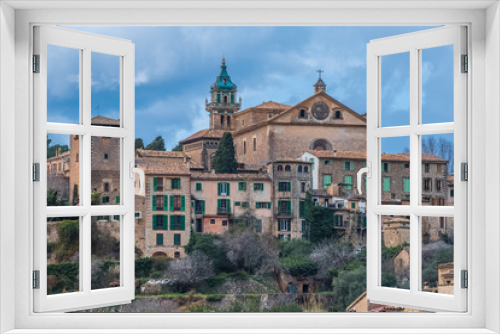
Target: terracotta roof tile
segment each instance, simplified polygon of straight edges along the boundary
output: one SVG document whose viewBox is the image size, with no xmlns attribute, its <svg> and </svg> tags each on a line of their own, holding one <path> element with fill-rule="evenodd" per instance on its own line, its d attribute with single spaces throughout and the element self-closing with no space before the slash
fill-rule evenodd
<svg viewBox="0 0 500 334">
<path fill-rule="evenodd" d="M 181 158 L 188 157 L 184 152 L 180 151 L 163 151 L 149 150 L 140 149 L 136 150 L 137 155 L 140 159 L 141 157 L 148 158 L 148 157 L 155 158 Z"/>
<path fill-rule="evenodd" d="M 253 174 L 255 173 L 247 174 L 226 174 L 204 173 L 193 173 L 191 178 L 194 180 L 226 180 L 230 181 L 235 180 L 243 180 L 241 181 L 247 180 L 256 181 L 254 180 L 263 181 L 271 181 L 270 177 L 266 174 Z"/>
<path fill-rule="evenodd" d="M 101 116 L 96 116 L 91 119 L 91 125 L 97 125 L 116 126 L 120 126 L 120 120 L 112 119 L 107 117 Z"/>
<path fill-rule="evenodd" d="M 149 174 L 149 175 L 153 174 L 182 176 L 185 175 L 187 176 L 191 174 L 186 164 L 182 162 L 178 161 L 173 161 L 168 163 L 156 161 L 140 160 L 136 160 L 136 165 L 143 170 L 145 174 Z"/>
<path fill-rule="evenodd" d="M 340 151 L 306 151 L 319 158 L 334 158 L 345 159 L 366 160 L 366 152 Z M 409 155 L 404 153 L 398 154 L 394 154 L 382 153 L 382 161 L 392 161 L 409 162 L 410 160 Z M 430 154 L 422 154 L 422 161 L 427 162 L 442 162 L 444 163 L 448 161 L 437 156 Z"/>
<path fill-rule="evenodd" d="M 226 131 L 222 130 L 215 130 L 205 129 L 199 131 L 188 137 L 178 142 L 182 144 L 187 143 L 193 141 L 197 139 L 205 138 L 212 139 L 220 139 Z"/>
</svg>

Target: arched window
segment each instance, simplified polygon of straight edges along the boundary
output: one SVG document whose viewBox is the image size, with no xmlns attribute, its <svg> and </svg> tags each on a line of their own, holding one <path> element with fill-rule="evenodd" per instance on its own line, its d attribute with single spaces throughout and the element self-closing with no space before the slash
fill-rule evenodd
<svg viewBox="0 0 500 334">
<path fill-rule="evenodd" d="M 221 120 L 221 125 L 224 125 L 224 120 L 225 120 L 223 115 L 222 114 L 220 118 Z"/>
<path fill-rule="evenodd" d="M 290 165 L 286 165 L 285 167 L 285 171 L 291 171 L 291 169 Z"/>
<path fill-rule="evenodd" d="M 231 117 L 229 116 L 227 116 L 227 126 L 231 126 Z"/>
<path fill-rule="evenodd" d="M 298 167 L 298 173 L 302 173 L 302 167 L 300 164 Z"/>
<path fill-rule="evenodd" d="M 335 113 L 335 119 L 342 119 L 342 115 L 341 111 L 337 110 Z"/>
<path fill-rule="evenodd" d="M 308 173 L 309 168 L 307 167 L 309 166 L 304 166 L 304 173 Z"/>
<path fill-rule="evenodd" d="M 180 252 L 176 251 L 178 252 L 174 252 L 174 257 L 175 259 L 179 259 L 180 257 Z"/>
<path fill-rule="evenodd" d="M 301 109 L 299 113 L 299 118 L 305 118 L 306 116 L 306 111 L 303 109 Z"/>
<path fill-rule="evenodd" d="M 227 103 L 228 102 L 228 98 L 227 95 L 224 95 L 224 103 Z"/>
<path fill-rule="evenodd" d="M 283 171 L 283 166 L 282 165 L 278 165 L 277 170 L 279 171 Z"/>
</svg>

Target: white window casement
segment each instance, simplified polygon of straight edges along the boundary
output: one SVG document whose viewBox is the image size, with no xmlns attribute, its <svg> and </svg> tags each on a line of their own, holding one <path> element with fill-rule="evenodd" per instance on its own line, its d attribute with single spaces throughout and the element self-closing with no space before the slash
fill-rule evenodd
<svg viewBox="0 0 500 334">
<path fill-rule="evenodd" d="M 500 228 L 497 222 L 500 215 L 500 176 L 497 169 L 500 164 L 500 97 L 500 12 L 498 1 L 400 1 L 397 5 L 387 1 L 371 1 L 368 8 L 366 2 L 350 1 L 315 2 L 233 2 L 223 7 L 215 1 L 201 2 L 98 1 L 59 2 L 10 0 L 0 3 L 0 320 L 0 332 L 25 333 L 50 332 L 70 333 L 84 330 L 89 333 L 120 332 L 137 333 L 157 330 L 166 333 L 185 331 L 222 333 L 244 331 L 263 332 L 338 333 L 500 333 Z M 88 278 L 82 277 L 82 290 L 74 294 L 86 294 L 86 301 L 56 305 L 47 295 L 38 300 L 32 286 L 32 271 L 42 263 L 36 248 L 38 223 L 54 213 L 39 205 L 39 191 L 31 180 L 31 169 L 39 150 L 33 145 L 43 128 L 37 128 L 35 77 L 31 69 L 35 26 L 55 26 L 110 25 L 220 25 L 222 21 L 229 25 L 399 25 L 453 28 L 457 25 L 467 27 L 466 53 L 469 57 L 469 66 L 465 81 L 467 89 L 462 96 L 465 100 L 464 123 L 450 125 L 420 126 L 416 117 L 407 129 L 380 128 L 369 114 L 369 129 L 377 140 L 368 140 L 372 172 L 367 191 L 380 191 L 379 140 L 402 132 L 411 137 L 411 207 L 389 208 L 369 200 L 368 234 L 373 226 L 375 231 L 381 214 L 408 214 L 411 218 L 412 239 L 418 244 L 419 217 L 424 214 L 455 217 L 455 260 L 460 262 L 455 271 L 465 269 L 469 271 L 469 287 L 461 290 L 456 283 L 453 298 L 424 294 L 419 290 L 418 263 L 411 263 L 410 291 L 391 291 L 378 285 L 377 260 L 378 253 L 368 254 L 368 293 L 374 301 L 448 311 L 439 313 L 359 314 L 336 313 L 310 314 L 123 314 L 62 313 L 84 305 L 105 304 L 106 288 L 95 301 L 87 286 Z M 423 188 L 419 158 L 419 134 L 450 133 L 465 133 L 458 155 L 468 153 L 455 159 L 456 169 L 461 161 L 469 163 L 469 179 L 459 189 L 455 180 L 455 203 L 464 203 L 463 207 L 420 208 L 418 197 Z M 121 204 L 93 208 L 88 203 L 77 209 L 65 208 L 85 220 L 88 214 L 122 215 L 125 232 L 127 221 L 134 222 L 133 186 L 122 185 Z M 83 121 L 67 132 L 45 122 L 45 127 L 68 134 L 90 135 L 94 131 L 83 115 Z M 133 147 L 133 116 L 132 123 L 116 130 L 116 137 L 123 141 L 122 147 Z M 123 183 L 130 179 L 127 155 L 123 151 L 121 169 Z M 134 295 L 123 298 L 110 292 L 110 304 L 129 301 Z M 378 242 L 379 234 L 369 236 L 369 246 Z M 86 150 L 83 146 L 79 161 L 86 165 Z M 395 52 L 405 43 L 395 43 Z M 122 113 L 121 122 L 126 122 L 127 116 Z M 87 264 L 83 251 L 82 267 Z M 411 252 L 418 252 L 418 247 L 412 247 Z M 435 39 L 430 37 L 425 41 L 430 43 Z M 88 190 L 82 189 L 82 199 Z"/>
<path fill-rule="evenodd" d="M 371 41 L 367 48 L 367 113 L 368 117 L 367 132 L 367 160 L 373 176 L 368 178 L 367 211 L 368 224 L 367 253 L 367 298 L 374 303 L 396 305 L 421 309 L 455 311 L 463 312 L 467 310 L 467 289 L 461 285 L 468 273 L 467 258 L 467 181 L 460 179 L 462 163 L 468 163 L 467 156 L 466 118 L 467 112 L 467 81 L 468 71 L 464 69 L 463 59 L 467 54 L 467 28 L 463 26 L 453 26 L 433 29 Z M 433 293 L 423 291 L 422 273 L 422 221 L 428 217 L 449 217 L 454 219 L 454 252 L 453 256 L 455 281 L 453 294 Z M 455 182 L 455 205 L 450 207 L 425 205 L 420 192 L 422 176 L 421 148 L 424 135 L 449 134 L 454 134 Z M 424 124 L 423 119 L 423 53 L 441 46 L 453 46 L 453 75 L 453 105 L 453 122 Z M 383 216 L 398 215 L 410 217 L 410 289 L 389 288 L 382 286 L 381 235 L 382 228 L 381 221 Z M 410 92 L 409 125 L 403 126 L 384 127 L 382 120 L 383 107 L 382 101 L 382 57 L 401 53 L 409 53 L 410 71 L 409 70 Z M 383 205 L 381 195 L 387 186 L 381 180 L 384 172 L 388 171 L 388 163 L 382 162 L 382 139 L 409 137 L 410 145 L 410 205 Z"/>
<path fill-rule="evenodd" d="M 33 269 L 37 286 L 34 290 L 34 312 L 63 311 L 89 308 L 91 306 L 121 304 L 129 302 L 134 298 L 135 289 L 134 276 L 134 199 L 133 172 L 128 170 L 134 168 L 134 155 L 132 144 L 134 137 L 134 45 L 129 41 L 56 27 L 34 26 L 34 54 L 39 58 L 36 71 L 33 76 L 34 84 L 34 164 L 40 163 L 38 179 L 33 185 L 34 203 L 34 250 Z M 79 50 L 80 66 L 80 121 L 76 124 L 62 124 L 47 121 L 47 105 L 48 51 L 49 45 Z M 78 273 L 79 283 L 75 282 L 75 291 L 71 292 L 48 295 L 47 280 L 47 221 L 59 217 L 73 217 L 79 221 L 78 264 Z M 78 206 L 47 206 L 46 158 L 47 154 L 45 142 L 48 134 L 78 135 L 80 138 L 75 145 L 80 153 L 79 172 L 78 180 L 80 201 Z M 91 89 L 91 59 L 94 52 L 114 55 L 120 57 L 120 116 L 121 124 L 119 128 L 91 125 L 90 93 Z M 120 287 L 92 289 L 91 232 L 91 217 L 101 215 L 120 216 Z M 117 170 L 121 185 L 122 203 L 118 205 L 91 205 L 91 141 L 102 136 L 117 138 L 121 141 L 121 160 Z"/>
</svg>

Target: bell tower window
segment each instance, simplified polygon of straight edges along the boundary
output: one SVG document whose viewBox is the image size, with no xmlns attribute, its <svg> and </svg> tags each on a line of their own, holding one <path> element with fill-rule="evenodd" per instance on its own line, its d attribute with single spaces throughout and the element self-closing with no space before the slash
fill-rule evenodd
<svg viewBox="0 0 500 334">
<path fill-rule="evenodd" d="M 231 117 L 229 116 L 227 116 L 227 126 L 231 126 Z"/>
<path fill-rule="evenodd" d="M 228 98 L 227 95 L 224 95 L 224 103 L 227 103 L 228 102 Z"/>
<path fill-rule="evenodd" d="M 221 115 L 220 119 L 222 120 L 220 122 L 223 127 L 224 124 L 224 120 L 225 122 L 224 115 Z"/>
</svg>

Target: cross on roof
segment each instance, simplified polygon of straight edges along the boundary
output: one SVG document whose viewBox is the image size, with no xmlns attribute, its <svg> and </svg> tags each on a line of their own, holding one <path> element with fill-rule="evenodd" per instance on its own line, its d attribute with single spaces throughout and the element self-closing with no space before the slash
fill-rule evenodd
<svg viewBox="0 0 500 334">
<path fill-rule="evenodd" d="M 319 78 L 321 78 L 321 73 L 324 73 L 324 71 L 320 69 L 317 70 L 317 71 L 319 74 Z"/>
</svg>

